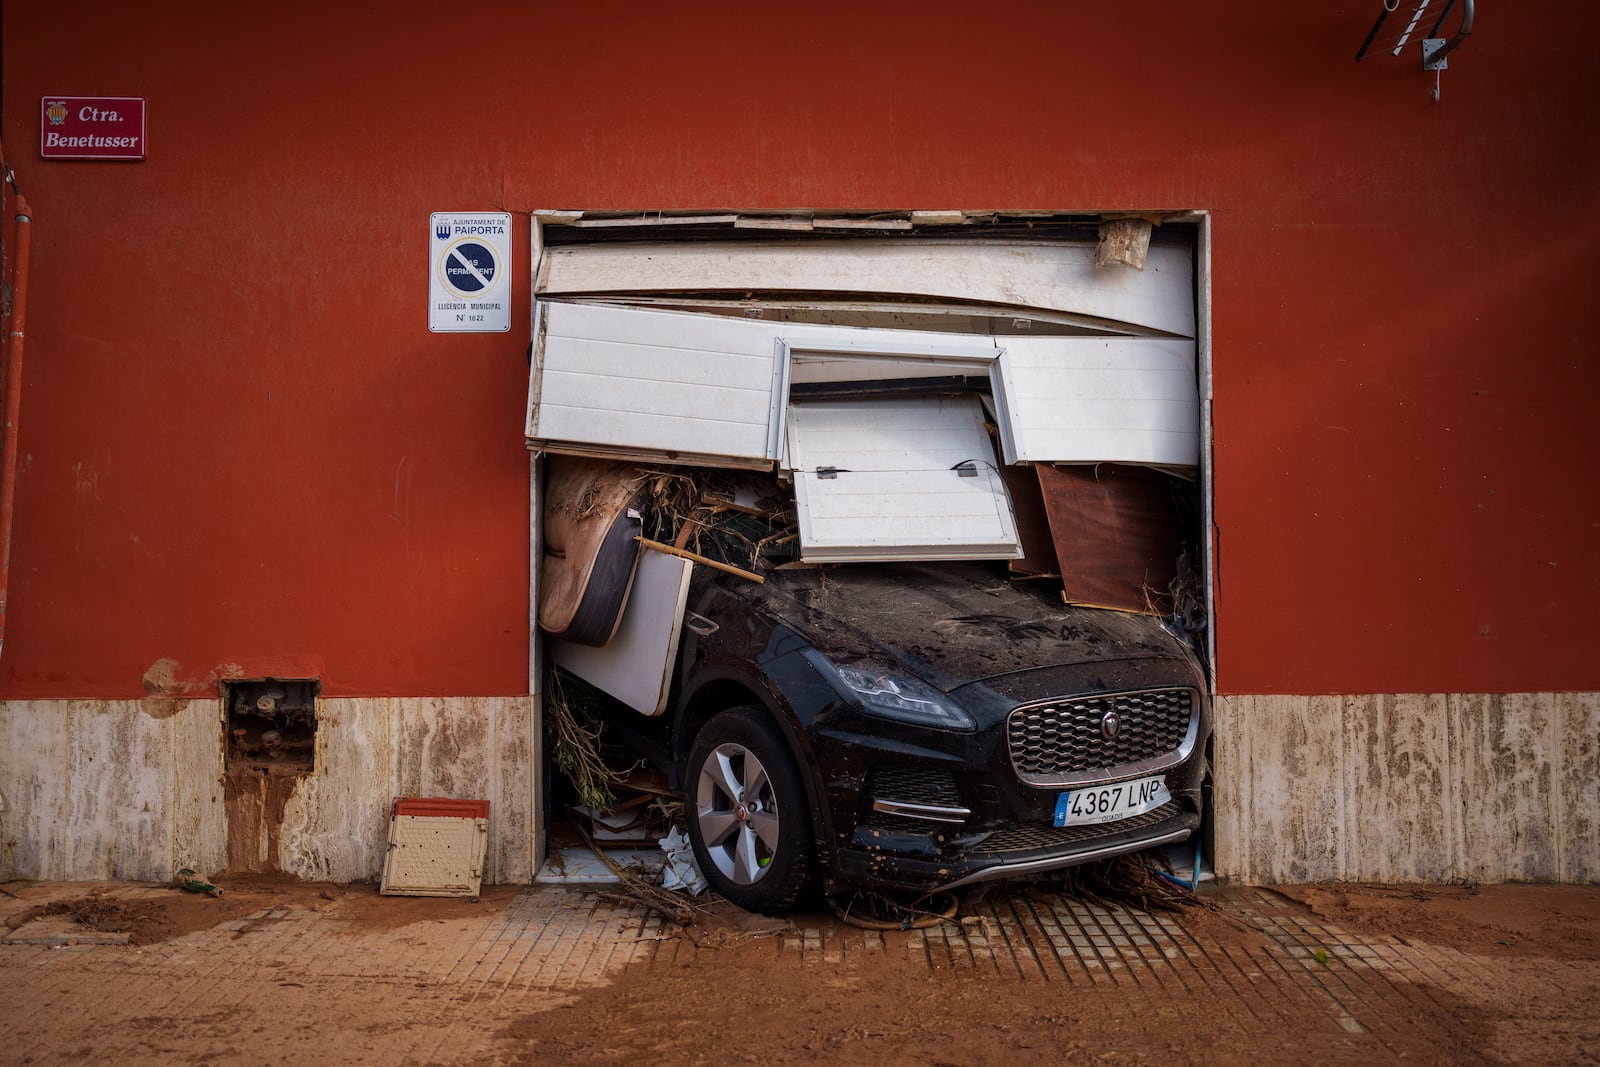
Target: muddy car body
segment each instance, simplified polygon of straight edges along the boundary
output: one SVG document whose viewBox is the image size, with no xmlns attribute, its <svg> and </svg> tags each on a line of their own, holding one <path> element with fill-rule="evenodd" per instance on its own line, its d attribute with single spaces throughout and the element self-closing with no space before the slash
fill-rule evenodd
<svg viewBox="0 0 1600 1067">
<path fill-rule="evenodd" d="M 867 887 L 928 890 L 1038 872 L 1186 838 L 1199 827 L 1210 716 L 1203 673 L 1189 649 L 1154 617 L 1057 605 L 1007 579 L 1003 566 L 974 563 L 878 563 L 773 571 L 763 585 L 703 568 L 695 573 L 669 713 L 656 720 L 622 714 L 613 718 L 685 794 L 690 836 L 703 869 L 719 891 L 747 908 L 773 912 L 793 904 L 820 874 L 825 892 Z"/>
</svg>

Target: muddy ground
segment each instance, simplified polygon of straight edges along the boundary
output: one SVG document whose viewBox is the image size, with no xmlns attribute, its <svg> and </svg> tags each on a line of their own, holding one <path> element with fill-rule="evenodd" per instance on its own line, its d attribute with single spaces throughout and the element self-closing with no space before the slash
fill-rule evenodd
<svg viewBox="0 0 1600 1067">
<path fill-rule="evenodd" d="M 665 982 L 655 970 L 624 972 L 614 984 L 587 992 L 573 1004 L 508 1021 L 499 1033 L 531 1051 L 511 1062 L 622 1063 L 870 1063 L 880 1067 L 923 1067 L 944 1064 L 1096 1063 L 1367 1063 L 1381 1058 L 1426 1063 L 1552 1062 L 1571 1052 L 1571 1062 L 1599 1061 L 1595 1047 L 1538 1034 L 1523 1043 L 1491 1042 L 1494 1019 L 1475 1006 L 1435 990 L 1425 999 L 1436 1011 L 1412 1014 L 1400 1032 L 1380 1041 L 1325 1035 L 1326 1010 L 1314 1002 L 1253 1015 L 1237 1010 L 1240 990 L 1226 982 L 1156 983 L 1032 983 L 952 965 L 925 975 L 908 969 L 895 951 L 854 957 L 850 966 L 807 975 L 782 964 L 770 945 L 753 939 L 686 960 Z M 1387 935 L 1502 958 L 1498 981 L 1508 1011 L 1551 993 L 1550 962 L 1600 960 L 1600 892 L 1547 886 L 1429 888 L 1343 885 L 1273 888 L 1319 922 L 1335 924 L 1353 935 Z M 1209 946 L 1247 951 L 1265 949 L 1266 936 L 1225 909 L 1196 907 L 1174 913 L 1185 929 Z M 1570 988 L 1572 1012 L 1594 1033 L 1600 1007 L 1592 978 L 1587 988 Z M 913 934 L 889 934 L 890 949 Z"/>
<path fill-rule="evenodd" d="M 1342 885 L 1277 887 L 1257 896 L 1308 928 L 1417 948 L 1446 963 L 1438 976 L 1393 973 L 1364 993 L 1360 978 L 1342 977 L 1372 1016 L 1344 1031 L 1332 1025 L 1327 1002 L 1283 989 L 1301 980 L 1290 967 L 1251 971 L 1275 953 L 1259 915 L 1237 895 L 1175 913 L 1185 937 L 1201 949 L 1199 966 L 1092 975 L 1060 967 L 1025 947 L 990 967 L 930 946 L 907 954 L 917 932 L 866 933 L 839 926 L 831 914 L 798 914 L 787 922 L 753 918 L 724 905 L 702 913 L 688 930 L 657 922 L 620 941 L 650 942 L 648 957 L 556 989 L 453 983 L 460 961 L 418 981 L 390 981 L 438 931 L 493 926 L 519 901 L 517 888 L 487 889 L 480 900 L 379 897 L 373 888 L 254 877 L 229 880 L 218 899 L 165 887 L 6 885 L 0 903 L 12 942 L 33 931 L 56 937 L 127 934 L 127 946 L 67 946 L 71 960 L 36 945 L 0 945 L 0 1008 L 18 1023 L 0 1062 L 36 1065 L 114 1058 L 120 1063 L 297 1063 L 318 1046 L 345 1062 L 650 1064 L 849 1062 L 897 1065 L 1060 1063 L 1596 1062 L 1600 1027 L 1600 887 L 1405 887 Z M 257 995 L 221 979 L 183 982 L 182 1003 L 160 1011 L 100 1011 L 97 1005 L 124 1002 L 155 951 L 167 970 L 236 958 L 268 924 L 295 916 L 306 937 L 277 944 Z M 318 920 L 338 920 L 328 950 L 357 963 L 325 968 L 291 963 L 297 953 L 318 957 Z M 1022 914 L 1031 890 L 968 909 L 978 915 Z M 797 950 L 801 931 L 830 931 L 811 949 Z"/>
</svg>

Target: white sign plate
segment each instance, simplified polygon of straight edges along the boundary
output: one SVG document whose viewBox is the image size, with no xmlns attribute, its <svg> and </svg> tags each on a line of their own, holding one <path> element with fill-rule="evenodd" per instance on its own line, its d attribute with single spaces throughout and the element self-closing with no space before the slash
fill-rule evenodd
<svg viewBox="0 0 1600 1067">
<path fill-rule="evenodd" d="M 511 215 L 503 212 L 435 212 L 430 217 L 429 271 L 429 329 L 434 332 L 504 332 L 509 330 L 512 284 L 511 241 Z"/>
</svg>

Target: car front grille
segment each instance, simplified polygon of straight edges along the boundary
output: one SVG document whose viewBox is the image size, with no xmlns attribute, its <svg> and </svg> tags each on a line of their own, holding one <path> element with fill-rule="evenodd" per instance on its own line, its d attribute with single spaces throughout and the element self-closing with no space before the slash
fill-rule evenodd
<svg viewBox="0 0 1600 1067">
<path fill-rule="evenodd" d="M 1197 734 L 1200 705 L 1196 694 L 1186 687 L 1040 701 L 1012 710 L 1007 721 L 1009 751 L 1018 776 L 1025 782 L 1038 785 L 1068 784 L 1170 766 L 1187 757 Z M 1102 725 L 1111 712 L 1121 721 L 1114 738 L 1106 738 Z"/>
<path fill-rule="evenodd" d="M 1047 824 L 1030 824 L 1013 826 L 992 834 L 971 850 L 974 856 L 990 856 L 1000 854 L 1028 852 L 1085 843 L 1151 827 L 1175 818 L 1182 812 L 1177 802 L 1170 802 L 1149 812 L 1109 823 L 1060 827 Z"/>
<path fill-rule="evenodd" d="M 953 774 L 949 770 L 891 764 L 882 764 L 872 767 L 870 783 L 871 794 L 875 797 L 919 804 L 955 806 L 961 803 L 959 791 Z"/>
<path fill-rule="evenodd" d="M 890 835 L 929 838 L 944 834 L 952 828 L 945 824 L 873 810 L 868 810 L 858 821 L 858 828 L 871 832 L 874 837 L 885 834 Z"/>
</svg>

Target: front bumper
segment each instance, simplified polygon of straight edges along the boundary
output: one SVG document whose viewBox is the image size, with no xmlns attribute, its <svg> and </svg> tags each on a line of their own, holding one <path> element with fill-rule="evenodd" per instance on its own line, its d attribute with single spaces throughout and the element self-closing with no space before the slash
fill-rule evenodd
<svg viewBox="0 0 1600 1067">
<path fill-rule="evenodd" d="M 1052 825 L 1020 824 L 989 834 L 967 847 L 958 840 L 939 842 L 937 832 L 932 837 L 937 854 L 926 856 L 930 837 L 859 827 L 850 845 L 836 849 L 835 863 L 840 883 L 917 890 L 950 889 L 982 881 L 1033 875 L 1187 839 L 1200 826 L 1200 814 L 1188 797 L 1177 797 L 1156 810 L 1112 823 L 1057 828 Z"/>
<path fill-rule="evenodd" d="M 1018 765 L 1007 731 L 1011 716 L 1042 702 L 1011 679 L 998 680 L 1013 691 L 971 687 L 961 696 L 980 724 L 971 732 L 889 727 L 841 708 L 810 732 L 824 805 L 819 842 L 832 888 L 878 887 L 929 890 L 1040 873 L 1186 839 L 1199 827 L 1210 720 L 1208 705 L 1179 662 L 1163 676 L 1150 664 L 1135 684 L 1107 685 L 1084 700 L 1113 703 L 1129 720 L 1125 731 L 1152 737 L 1141 749 L 1078 748 L 1075 740 L 1055 741 L 1061 772 Z M 1058 827 L 1052 821 L 1062 790 L 1140 780 L 1156 774 L 1164 778 L 1172 799 L 1160 807 L 1108 823 Z M 1150 692 L 1191 692 L 1190 713 L 1178 720 L 1170 703 L 1160 712 L 1166 725 L 1151 736 Z M 1059 672 L 1041 671 L 1030 681 L 1047 692 L 1073 691 Z M 1082 703 L 1074 697 L 1044 701 L 1053 706 Z M 1021 740 L 1037 748 L 1031 732 Z"/>
</svg>

